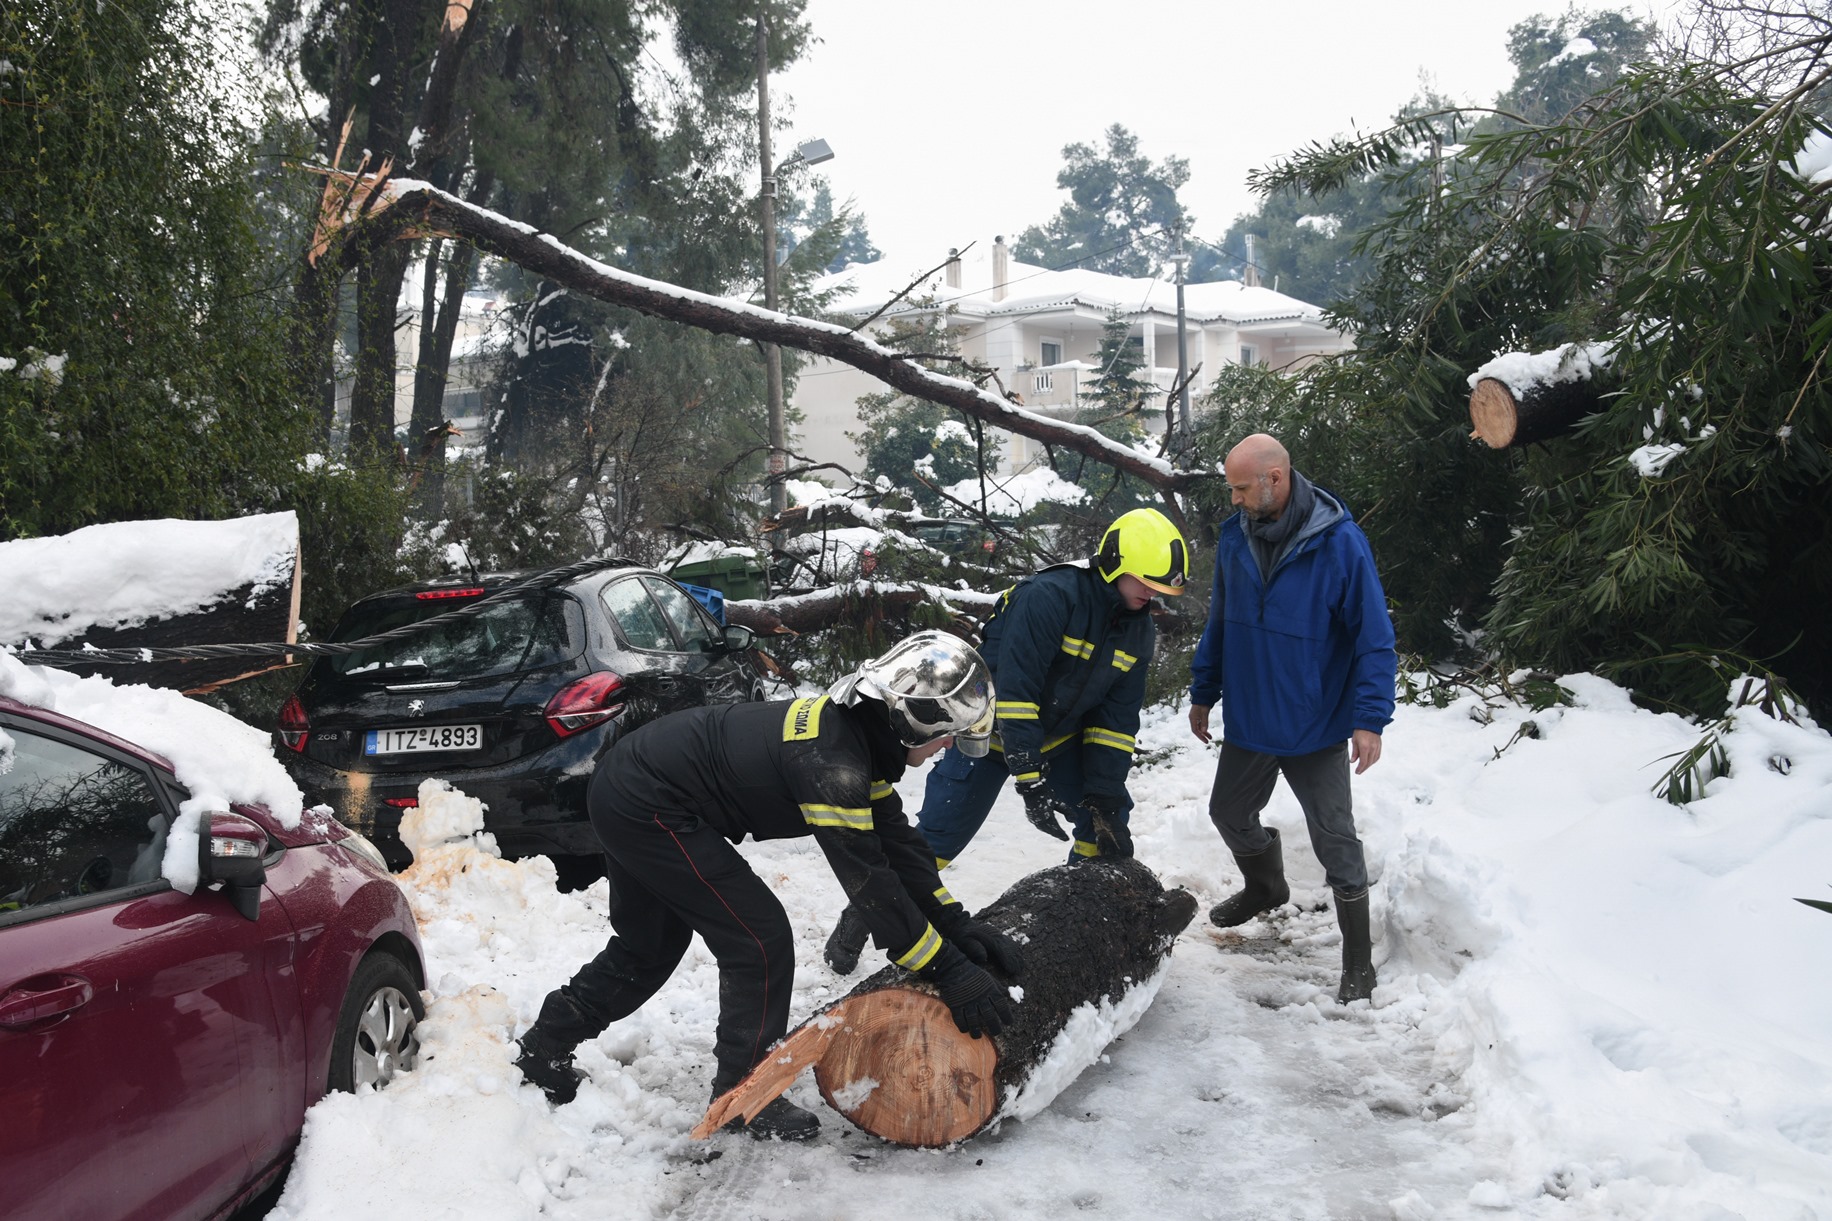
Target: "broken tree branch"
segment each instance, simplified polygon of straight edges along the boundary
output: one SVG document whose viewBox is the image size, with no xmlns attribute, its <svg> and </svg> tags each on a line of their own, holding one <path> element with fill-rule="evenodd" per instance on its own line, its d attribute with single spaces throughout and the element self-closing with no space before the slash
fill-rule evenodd
<svg viewBox="0 0 1832 1221">
<path fill-rule="evenodd" d="M 1110 440 L 1094 429 L 1041 416 L 967 381 L 927 370 L 844 326 L 775 312 L 622 271 L 572 250 L 556 238 L 416 180 L 394 179 L 378 190 L 371 185 L 361 200 L 370 206 L 362 244 L 435 233 L 460 240 L 595 299 L 713 332 L 791 347 L 851 365 L 912 396 L 955 409 L 1003 429 L 1073 451 L 1135 476 L 1162 493 L 1175 494 L 1214 476 L 1207 472 L 1177 470 L 1169 463 Z M 320 167 L 315 172 L 348 180 L 354 198 L 358 176 Z"/>
</svg>

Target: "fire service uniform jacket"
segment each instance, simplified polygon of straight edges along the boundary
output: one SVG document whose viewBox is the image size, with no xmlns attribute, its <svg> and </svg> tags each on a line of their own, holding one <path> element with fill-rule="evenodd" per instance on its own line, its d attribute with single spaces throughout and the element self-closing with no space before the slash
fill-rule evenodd
<svg viewBox="0 0 1832 1221">
<path fill-rule="evenodd" d="M 1127 800 L 1126 779 L 1130 769 L 1156 631 L 1148 608 L 1128 611 L 1115 588 L 1083 561 L 1048 567 L 1008 589 L 985 627 L 980 651 L 993 673 L 996 691 L 997 744 L 1015 781 L 1033 778 L 1051 751 L 1072 745 L 1080 751 L 1087 793 Z"/>
<path fill-rule="evenodd" d="M 915 971 L 931 963 L 947 932 L 966 919 L 966 912 L 941 884 L 928 846 L 906 816 L 893 784 L 905 771 L 906 752 L 875 702 L 844 707 L 824 695 L 804 699 L 712 706 L 674 715 L 638 729 L 611 753 L 619 759 L 595 775 L 587 801 L 594 827 L 607 847 L 615 845 L 630 820 L 686 831 L 710 828 L 732 843 L 812 836 L 877 941 L 903 967 Z"/>
</svg>

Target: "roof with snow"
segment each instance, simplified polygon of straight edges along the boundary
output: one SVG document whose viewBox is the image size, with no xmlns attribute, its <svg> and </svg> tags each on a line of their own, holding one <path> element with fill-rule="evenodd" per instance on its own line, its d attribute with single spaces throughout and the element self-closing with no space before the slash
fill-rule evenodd
<svg viewBox="0 0 1832 1221">
<path fill-rule="evenodd" d="M 1082 307 L 1104 314 L 1116 307 L 1131 315 L 1153 311 L 1174 316 L 1176 287 L 1172 281 L 1147 277 L 1133 278 L 1082 269 L 1055 270 L 1008 259 L 1003 299 L 995 299 L 993 247 L 977 244 L 960 257 L 960 288 L 948 285 L 946 269 L 930 263 L 919 267 L 889 256 L 869 264 L 853 264 L 823 279 L 816 288 L 840 292 L 834 311 L 854 315 L 870 314 L 921 277 L 921 282 L 904 296 L 903 302 L 930 300 L 970 316 L 989 317 Z M 1185 313 L 1194 322 L 1222 322 L 1237 325 L 1283 321 L 1321 321 L 1321 308 L 1262 286 L 1248 286 L 1237 279 L 1185 285 Z"/>
</svg>

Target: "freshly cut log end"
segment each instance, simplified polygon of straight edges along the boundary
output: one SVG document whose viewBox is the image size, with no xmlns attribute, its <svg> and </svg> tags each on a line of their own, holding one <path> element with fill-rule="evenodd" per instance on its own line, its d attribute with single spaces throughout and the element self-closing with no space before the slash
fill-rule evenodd
<svg viewBox="0 0 1832 1221">
<path fill-rule="evenodd" d="M 1180 889 L 1166 890 L 1145 864 L 1130 859 L 1051 867 L 1023 878 L 976 917 L 1021 942 L 1025 962 L 1009 1024 L 995 1037 L 976 1039 L 958 1030 L 947 1007 L 926 982 L 897 966 L 885 967 L 791 1033 L 739 1084 L 716 1101 L 692 1133 L 703 1139 L 737 1116 L 753 1116 L 811 1066 L 826 1101 L 855 1125 L 891 1142 L 916 1147 L 940 1147 L 969 1138 L 1005 1116 L 1021 1118 L 1041 1110 L 1092 1061 L 1086 1057 L 1142 1016 L 1162 976 L 1163 960 L 1198 908 L 1194 896 Z M 1078 1032 L 1058 1047 L 1073 1018 Z M 1101 1037 L 1089 1038 L 1090 1022 Z"/>
<path fill-rule="evenodd" d="M 902 1145 L 939 1148 L 970 1136 L 990 1120 L 998 1106 L 995 1083 L 998 1055 L 994 1038 L 975 1038 L 959 1031 L 947 1006 L 933 995 L 908 988 L 889 988 L 847 1001 L 844 1030 L 815 1066 L 815 1079 L 827 1104 L 858 1126 Z"/>
<path fill-rule="evenodd" d="M 1471 395 L 1469 407 L 1474 437 L 1482 440 L 1492 449 L 1505 449 L 1512 445 L 1517 428 L 1517 406 L 1512 392 L 1506 384 L 1494 378 L 1484 378 L 1479 380 Z"/>
<path fill-rule="evenodd" d="M 1494 378 L 1481 378 L 1472 391 L 1469 407 L 1474 437 L 1483 440 L 1490 448 L 1503 449 L 1548 440 L 1568 432 L 1581 420 L 1604 409 L 1604 393 L 1594 380 L 1586 379 L 1534 383 L 1517 394 L 1506 383 Z"/>
</svg>

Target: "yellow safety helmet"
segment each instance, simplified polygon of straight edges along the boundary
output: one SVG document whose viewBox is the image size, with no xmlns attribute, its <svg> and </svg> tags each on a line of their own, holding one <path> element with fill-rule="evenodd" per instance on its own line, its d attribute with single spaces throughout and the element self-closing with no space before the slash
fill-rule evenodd
<svg viewBox="0 0 1832 1221">
<path fill-rule="evenodd" d="M 1161 511 L 1142 507 L 1123 514 L 1110 525 L 1094 558 L 1095 568 L 1109 584 L 1123 574 L 1131 575 L 1153 590 L 1168 595 L 1182 595 L 1188 578 L 1188 551 L 1184 539 L 1173 523 Z"/>
</svg>

